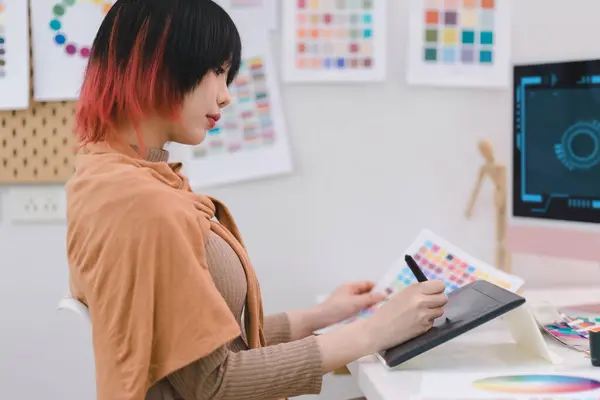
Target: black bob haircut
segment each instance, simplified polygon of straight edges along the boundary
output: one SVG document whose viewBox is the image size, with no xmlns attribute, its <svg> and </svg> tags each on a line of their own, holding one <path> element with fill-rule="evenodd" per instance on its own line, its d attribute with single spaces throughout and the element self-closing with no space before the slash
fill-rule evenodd
<svg viewBox="0 0 600 400">
<path fill-rule="evenodd" d="M 175 115 L 185 96 L 196 88 L 207 73 L 212 72 L 223 74 L 227 66 L 227 85 L 233 81 L 240 69 L 242 48 L 240 35 L 231 17 L 217 4 L 211 0 L 117 0 L 108 12 L 99 29 L 93 43 L 80 96 L 75 128 L 83 142 L 104 140 L 121 120 L 141 118 L 148 113 L 155 112 L 170 116 Z"/>
</svg>

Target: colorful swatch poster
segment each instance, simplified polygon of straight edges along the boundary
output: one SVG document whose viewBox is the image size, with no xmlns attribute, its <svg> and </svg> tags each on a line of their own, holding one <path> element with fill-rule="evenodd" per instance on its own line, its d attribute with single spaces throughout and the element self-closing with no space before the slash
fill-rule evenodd
<svg viewBox="0 0 600 400">
<path fill-rule="evenodd" d="M 277 78 L 267 37 L 267 31 L 259 27 L 242 33 L 244 53 L 240 70 L 236 78 L 229 87 L 231 103 L 221 111 L 221 118 L 199 146 L 186 147 L 174 145 L 170 152 L 184 163 L 184 171 L 187 175 L 193 188 L 201 188 L 290 173 L 293 169 Z"/>
<path fill-rule="evenodd" d="M 198 159 L 226 153 L 233 154 L 237 152 L 253 151 L 259 148 L 270 148 L 275 142 L 275 128 L 273 122 L 273 112 L 271 108 L 270 90 L 267 86 L 265 60 L 263 56 L 243 58 L 238 76 L 229 89 L 232 101 L 222 112 L 222 118 L 214 129 L 209 131 L 204 144 L 193 150 L 194 157 Z"/>
<path fill-rule="evenodd" d="M 28 35 L 28 5 L 26 1 L 20 0 L 0 0 L 0 110 L 12 110 L 27 109 L 29 105 L 30 87 L 29 46 Z"/>
<path fill-rule="evenodd" d="M 290 82 L 348 82 L 383 81 L 386 76 L 386 18 L 387 0 L 288 0 L 283 2 L 283 20 L 282 25 L 283 33 L 282 60 L 284 80 Z"/>
<path fill-rule="evenodd" d="M 506 88 L 509 84 L 511 67 L 510 54 L 510 43 L 511 37 L 510 26 L 511 0 L 411 0 L 410 37 L 407 77 L 409 84 L 442 86 Z"/>
<path fill-rule="evenodd" d="M 32 41 L 34 56 L 34 98 L 38 101 L 56 101 L 77 100 L 79 94 L 92 43 L 103 19 L 116 0 L 34 0 L 31 5 Z"/>
</svg>

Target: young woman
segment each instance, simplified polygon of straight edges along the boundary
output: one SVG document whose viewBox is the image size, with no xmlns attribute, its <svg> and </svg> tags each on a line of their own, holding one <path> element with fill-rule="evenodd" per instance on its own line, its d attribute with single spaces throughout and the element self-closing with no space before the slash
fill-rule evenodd
<svg viewBox="0 0 600 400">
<path fill-rule="evenodd" d="M 348 325 L 321 336 L 313 336 L 313 331 L 344 319 L 363 308 L 383 300 L 383 295 L 371 293 L 372 282 L 349 283 L 336 290 L 323 304 L 304 310 L 263 317 L 260 290 L 240 235 L 226 207 L 213 198 L 193 193 L 180 171 L 181 165 L 168 163 L 168 154 L 163 148 L 166 142 L 196 145 L 202 142 L 207 132 L 219 120 L 220 110 L 230 102 L 227 86 L 234 79 L 240 65 L 241 46 L 239 34 L 229 16 L 211 0 L 118 0 L 104 19 L 94 42 L 78 106 L 76 128 L 82 145 L 76 160 L 76 172 L 68 184 L 68 251 L 71 292 L 89 307 L 92 320 L 98 400 L 186 399 L 275 399 L 319 392 L 323 375 L 356 359 L 407 340 L 429 329 L 447 301 L 442 282 L 432 281 L 410 287 L 393 298 L 371 318 Z"/>
</svg>

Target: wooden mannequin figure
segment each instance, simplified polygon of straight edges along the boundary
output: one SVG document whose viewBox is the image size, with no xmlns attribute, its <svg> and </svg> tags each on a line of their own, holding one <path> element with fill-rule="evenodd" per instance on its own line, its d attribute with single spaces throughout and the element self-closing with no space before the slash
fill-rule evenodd
<svg viewBox="0 0 600 400">
<path fill-rule="evenodd" d="M 478 179 L 471 196 L 466 212 L 466 217 L 470 218 L 482 184 L 485 178 L 490 178 L 495 187 L 494 202 L 496 210 L 496 255 L 495 259 L 496 267 L 510 273 L 511 265 L 510 255 L 506 245 L 506 227 L 507 223 L 506 219 L 507 215 L 506 207 L 507 199 L 507 181 L 506 165 L 496 162 L 492 145 L 489 141 L 482 141 L 478 143 L 479 150 L 486 161 L 480 170 Z"/>
</svg>

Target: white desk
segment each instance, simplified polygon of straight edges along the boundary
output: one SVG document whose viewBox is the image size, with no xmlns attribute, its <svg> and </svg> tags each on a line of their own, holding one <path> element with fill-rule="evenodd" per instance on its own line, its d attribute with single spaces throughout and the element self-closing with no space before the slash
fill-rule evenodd
<svg viewBox="0 0 600 400">
<path fill-rule="evenodd" d="M 487 367 L 498 371 L 498 366 L 485 362 L 491 357 L 501 358 L 508 356 L 508 353 L 517 351 L 509 332 L 503 325 L 503 321 L 493 321 L 462 336 L 433 349 L 396 370 L 389 370 L 374 356 L 365 357 L 347 366 L 357 381 L 364 396 L 369 400 L 403 400 L 419 395 L 422 379 L 428 373 L 437 372 L 459 372 L 456 363 L 452 365 L 444 364 L 443 352 L 456 354 L 469 348 L 469 353 L 465 353 L 465 363 L 458 366 L 461 371 L 480 372 Z M 600 301 L 600 288 L 571 288 L 559 290 L 534 290 L 523 293 L 532 308 L 537 304 L 550 303 L 555 306 L 561 307 Z M 563 358 L 563 363 L 559 365 L 535 364 L 536 371 L 555 372 L 577 369 L 595 369 L 584 354 L 568 348 L 553 340 L 547 340 L 551 351 Z M 428 360 L 436 360 L 434 369 Z"/>
</svg>

